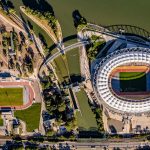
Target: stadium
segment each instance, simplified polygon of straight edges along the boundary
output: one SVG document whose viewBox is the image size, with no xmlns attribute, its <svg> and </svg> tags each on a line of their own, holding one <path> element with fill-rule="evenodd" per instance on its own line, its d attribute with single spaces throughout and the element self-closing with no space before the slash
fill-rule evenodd
<svg viewBox="0 0 150 150">
<path fill-rule="evenodd" d="M 5 80 L 0 82 L 0 109 L 2 110 L 13 109 L 18 110 L 22 110 L 27 108 L 31 106 L 35 96 L 34 91 L 29 81 L 13 81 L 9 81 Z"/>
<path fill-rule="evenodd" d="M 150 63 L 150 49 L 146 48 L 134 47 L 136 48 L 128 48 L 117 50 L 109 54 L 97 64 L 94 74 L 93 82 L 96 93 L 100 104 L 102 104 L 111 109 L 117 111 L 125 113 L 144 113 L 150 111 L 150 75 L 149 71 Z"/>
</svg>

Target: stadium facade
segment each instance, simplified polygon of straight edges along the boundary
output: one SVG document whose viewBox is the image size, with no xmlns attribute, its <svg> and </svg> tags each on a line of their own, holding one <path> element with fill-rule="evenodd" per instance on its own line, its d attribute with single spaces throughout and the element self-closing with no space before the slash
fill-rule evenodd
<svg viewBox="0 0 150 150">
<path fill-rule="evenodd" d="M 94 75 L 93 80 L 94 87 L 100 104 L 104 104 L 110 108 L 111 109 L 125 113 L 141 113 L 150 111 L 150 97 L 136 100 L 131 99 L 122 97 L 115 94 L 111 87 L 111 73 L 113 70 L 114 69 L 120 66 L 128 64 L 136 64 L 136 63 L 144 66 L 150 66 L 150 49 L 146 48 L 134 47 L 136 48 L 127 48 L 119 50 L 117 50 L 109 54 L 97 64 Z"/>
</svg>

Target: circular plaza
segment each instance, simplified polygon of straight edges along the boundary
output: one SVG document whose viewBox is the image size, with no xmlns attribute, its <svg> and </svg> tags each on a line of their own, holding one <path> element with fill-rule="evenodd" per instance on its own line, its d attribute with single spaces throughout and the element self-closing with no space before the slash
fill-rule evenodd
<svg viewBox="0 0 150 150">
<path fill-rule="evenodd" d="M 149 73 L 150 59 L 150 49 L 146 48 L 141 48 L 137 47 L 139 48 L 127 48 L 119 50 L 117 50 L 109 54 L 97 64 L 94 75 L 93 84 L 100 103 L 106 104 L 108 107 L 121 112 L 128 113 L 141 113 L 150 111 L 150 92 L 148 89 L 147 91 L 149 84 L 149 76 L 146 74 Z M 147 96 L 141 96 L 145 94 L 146 92 Z M 113 86 L 113 81 L 114 83 L 115 86 Z M 146 82 L 146 84 L 143 83 Z M 117 93 L 122 93 L 120 94 Z"/>
</svg>

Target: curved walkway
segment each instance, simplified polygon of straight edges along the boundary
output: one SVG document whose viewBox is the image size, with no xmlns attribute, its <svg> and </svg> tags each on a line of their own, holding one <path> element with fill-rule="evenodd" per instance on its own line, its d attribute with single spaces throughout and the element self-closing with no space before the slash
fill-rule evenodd
<svg viewBox="0 0 150 150">
<path fill-rule="evenodd" d="M 75 48 L 87 45 L 88 43 L 89 45 L 89 41 L 80 41 L 82 42 L 78 42 L 74 44 L 68 46 L 63 49 L 62 52 L 65 53 Z M 46 64 L 52 61 L 63 53 L 60 52 L 58 52 L 48 58 L 44 63 L 45 64 Z"/>
<path fill-rule="evenodd" d="M 140 27 L 132 25 L 120 24 L 118 24 L 114 25 L 110 25 L 105 27 L 112 32 L 118 33 L 117 32 L 119 33 L 122 29 L 123 32 L 123 30 L 128 33 L 135 34 L 139 36 L 143 37 L 149 40 L 150 34 L 150 32 L 149 32 L 146 30 Z"/>
<path fill-rule="evenodd" d="M 93 24 L 89 23 L 88 22 L 87 27 L 86 27 L 82 30 L 86 30 L 98 32 L 103 34 L 106 35 L 117 38 L 123 40 L 127 42 L 135 43 L 141 45 L 149 47 L 150 43 L 149 45 L 149 42 L 143 42 L 134 40 L 136 39 L 133 39 L 129 38 L 131 39 L 126 38 L 123 36 L 121 36 L 121 34 L 114 33 L 105 28 L 98 25 Z"/>
</svg>

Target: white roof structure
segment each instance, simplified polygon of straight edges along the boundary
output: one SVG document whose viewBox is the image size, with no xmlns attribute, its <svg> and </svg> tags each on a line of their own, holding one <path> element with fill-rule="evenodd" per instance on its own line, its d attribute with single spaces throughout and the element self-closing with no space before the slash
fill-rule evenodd
<svg viewBox="0 0 150 150">
<path fill-rule="evenodd" d="M 141 113 L 145 112 L 150 111 L 150 98 L 143 99 L 139 100 L 133 100 L 117 96 L 114 93 L 111 89 L 110 84 L 110 75 L 113 69 L 114 69 L 119 66 L 131 63 L 140 63 L 148 65 L 150 65 L 150 49 L 144 48 L 131 48 L 129 49 L 128 48 L 124 49 L 118 50 L 108 55 L 98 64 L 95 72 L 94 79 L 94 84 L 98 97 L 101 99 L 108 105 L 112 108 L 113 108 L 122 112 L 131 113 Z"/>
</svg>

